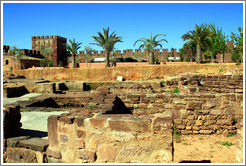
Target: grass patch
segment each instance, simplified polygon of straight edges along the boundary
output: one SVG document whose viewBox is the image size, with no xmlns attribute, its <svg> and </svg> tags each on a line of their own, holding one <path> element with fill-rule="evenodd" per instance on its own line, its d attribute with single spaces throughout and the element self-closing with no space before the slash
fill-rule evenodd
<svg viewBox="0 0 246 166">
<path fill-rule="evenodd" d="M 198 73 L 195 69 L 194 73 Z"/>
<path fill-rule="evenodd" d="M 93 109 L 94 108 L 98 108 L 98 106 L 94 104 L 90 104 L 89 103 L 88 108 Z"/>
<path fill-rule="evenodd" d="M 225 141 L 227 142 L 221 142 L 221 145 L 229 147 L 232 145 L 232 142 Z"/>
<path fill-rule="evenodd" d="M 62 81 L 60 79 L 56 79 L 56 81 Z"/>
<path fill-rule="evenodd" d="M 181 133 L 177 131 L 176 127 L 173 127 L 173 134 L 175 139 L 177 143 L 181 142 L 181 136 L 180 138 Z"/>
<path fill-rule="evenodd" d="M 204 138 L 200 137 L 199 136 L 199 140 L 204 140 Z"/>
<path fill-rule="evenodd" d="M 166 85 L 166 81 L 164 80 L 162 80 L 162 84 L 165 85 Z"/>
<path fill-rule="evenodd" d="M 172 93 L 180 93 L 180 91 L 178 87 L 175 87 L 177 88 L 173 90 Z"/>
<path fill-rule="evenodd" d="M 241 65 L 241 63 L 240 62 L 236 62 L 236 65 Z"/>
<path fill-rule="evenodd" d="M 231 137 L 235 135 L 236 134 L 229 133 L 225 136 L 227 137 Z"/>
<path fill-rule="evenodd" d="M 223 69 L 220 69 L 219 72 L 220 73 L 224 71 Z"/>
</svg>

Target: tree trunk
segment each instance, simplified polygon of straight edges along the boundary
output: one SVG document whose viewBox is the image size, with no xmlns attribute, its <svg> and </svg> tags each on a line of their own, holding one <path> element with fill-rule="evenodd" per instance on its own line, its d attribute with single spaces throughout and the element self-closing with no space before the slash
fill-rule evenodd
<svg viewBox="0 0 246 166">
<path fill-rule="evenodd" d="M 212 53 L 210 53 L 211 59 L 211 63 L 215 62 L 213 61 L 213 57 Z"/>
<path fill-rule="evenodd" d="M 110 67 L 109 56 L 110 56 L 110 52 L 109 51 L 105 51 L 105 59 L 106 57 L 105 65 L 106 69 L 108 67 Z"/>
<path fill-rule="evenodd" d="M 202 60 L 201 55 L 201 49 L 199 43 L 197 46 L 197 50 L 196 61 L 197 63 L 201 63 L 201 58 Z"/>
<path fill-rule="evenodd" d="M 72 54 L 72 68 L 75 68 L 75 56 L 76 55 Z"/>
<path fill-rule="evenodd" d="M 150 52 L 149 55 L 149 64 L 153 65 L 154 63 L 154 57 L 153 52 Z"/>
</svg>

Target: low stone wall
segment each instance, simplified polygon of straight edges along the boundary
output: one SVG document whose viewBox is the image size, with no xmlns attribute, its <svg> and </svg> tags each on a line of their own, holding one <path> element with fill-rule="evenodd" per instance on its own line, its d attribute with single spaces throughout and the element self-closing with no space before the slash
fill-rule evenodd
<svg viewBox="0 0 246 166">
<path fill-rule="evenodd" d="M 172 91 L 176 88 L 178 87 L 182 93 L 201 93 L 206 92 L 227 93 L 243 93 L 243 75 L 234 75 L 230 74 L 226 75 L 220 74 L 196 74 L 192 73 L 194 74 L 180 74 L 179 77 L 166 81 L 166 85 L 165 89 L 162 90 L 166 92 L 170 92 Z"/>
<path fill-rule="evenodd" d="M 201 94 L 196 94 L 166 93 L 146 94 L 119 94 L 118 95 L 126 105 L 127 107 L 132 109 L 132 113 L 136 115 L 147 115 L 154 114 L 169 115 L 174 118 L 174 125 L 177 129 L 179 131 L 184 134 L 192 134 L 190 133 L 198 134 L 227 133 L 225 132 L 236 133 L 237 129 L 235 125 L 235 121 L 243 119 L 243 94 L 230 94 L 226 93 L 218 94 L 205 93 Z"/>
<path fill-rule="evenodd" d="M 82 116 L 78 117 L 64 116 L 50 116 L 48 119 L 48 126 L 49 146 L 47 151 L 48 161 L 59 162 L 68 162 L 77 163 L 92 162 L 133 163 L 142 162 L 146 163 L 151 162 L 167 163 L 172 162 L 172 155 L 173 151 L 172 142 L 172 131 L 173 123 L 171 117 L 151 116 L 118 115 L 99 115 L 94 117 Z"/>
</svg>

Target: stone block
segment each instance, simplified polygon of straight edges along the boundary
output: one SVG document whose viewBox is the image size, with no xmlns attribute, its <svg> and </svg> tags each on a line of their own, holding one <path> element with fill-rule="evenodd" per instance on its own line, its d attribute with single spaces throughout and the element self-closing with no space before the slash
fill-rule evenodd
<svg viewBox="0 0 246 166">
<path fill-rule="evenodd" d="M 67 143 L 69 141 L 69 137 L 66 135 L 60 135 L 60 139 L 61 143 Z"/>
<path fill-rule="evenodd" d="M 55 83 L 40 83 L 38 89 L 36 90 L 40 93 L 54 93 L 55 91 Z"/>
<path fill-rule="evenodd" d="M 106 118 L 93 118 L 89 119 L 89 120 L 91 127 L 96 128 L 104 128 L 106 122 Z"/>
<path fill-rule="evenodd" d="M 173 119 L 169 117 L 157 117 L 153 120 L 151 121 L 153 121 L 152 124 L 152 130 L 155 131 L 165 131 L 167 129 L 172 129 L 173 127 Z"/>
<path fill-rule="evenodd" d="M 58 128 L 57 129 L 58 124 L 58 120 L 59 116 L 55 115 L 52 115 L 48 117 L 48 134 L 49 146 L 57 146 L 58 144 L 58 136 L 57 132 Z"/>
<path fill-rule="evenodd" d="M 186 108 L 188 110 L 198 110 L 202 109 L 202 103 L 198 102 L 188 102 Z"/>
<path fill-rule="evenodd" d="M 151 121 L 150 119 L 133 119 L 135 118 L 128 119 L 124 119 L 118 118 L 120 119 L 113 119 L 109 120 L 109 128 L 110 128 L 115 131 L 124 131 L 141 132 L 146 132 L 150 131 L 150 127 Z"/>
<path fill-rule="evenodd" d="M 206 135 L 214 133 L 213 132 L 213 130 L 200 130 L 199 133 L 202 134 L 206 134 Z"/>
<path fill-rule="evenodd" d="M 91 162 L 95 161 L 96 159 L 96 153 L 94 151 L 90 151 L 85 149 L 82 149 L 78 151 L 78 158 L 84 160 Z"/>
<path fill-rule="evenodd" d="M 47 148 L 49 144 L 48 145 L 48 140 L 39 138 L 30 138 L 26 140 L 22 140 L 19 142 L 21 147 L 23 147 L 34 150 L 39 151 L 41 152 L 46 151 Z"/>
<path fill-rule="evenodd" d="M 6 153 L 6 159 L 8 163 L 37 163 L 36 156 L 36 151 L 30 149 L 22 148 L 12 148 L 8 147 Z"/>
<path fill-rule="evenodd" d="M 74 121 L 75 117 L 64 116 L 60 116 L 62 117 L 59 117 L 59 121 L 62 122 L 66 123 L 67 124 L 72 124 Z"/>
<path fill-rule="evenodd" d="M 86 132 L 82 130 L 77 130 L 77 136 L 78 138 L 85 137 L 86 136 Z"/>
<path fill-rule="evenodd" d="M 203 120 L 196 120 L 195 126 L 201 126 L 205 123 L 204 122 Z"/>
<path fill-rule="evenodd" d="M 77 149 L 84 149 L 85 147 L 85 143 L 84 139 L 77 139 Z"/>
<path fill-rule="evenodd" d="M 114 146 L 106 144 L 102 144 L 98 149 L 97 154 L 98 160 L 106 162 L 111 161 L 113 161 L 115 159 L 116 155 L 116 148 Z"/>
<path fill-rule="evenodd" d="M 62 157 L 61 152 L 56 149 L 57 148 L 51 148 L 50 146 L 47 148 L 46 155 L 57 159 L 61 159 Z"/>
</svg>

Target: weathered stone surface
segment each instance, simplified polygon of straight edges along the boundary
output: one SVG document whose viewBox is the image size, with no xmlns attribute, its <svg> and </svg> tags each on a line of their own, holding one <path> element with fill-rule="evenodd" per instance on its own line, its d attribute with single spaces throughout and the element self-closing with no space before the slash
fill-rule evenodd
<svg viewBox="0 0 246 166">
<path fill-rule="evenodd" d="M 7 156 L 6 161 L 9 163 L 35 163 L 37 162 L 36 157 L 36 151 L 28 149 L 22 148 L 14 148 L 8 147 L 6 153 L 6 158 Z"/>
<path fill-rule="evenodd" d="M 169 117 L 157 117 L 153 120 L 152 125 L 152 130 L 155 131 L 162 131 L 168 129 L 172 129 L 173 125 L 173 118 Z"/>
<path fill-rule="evenodd" d="M 19 142 L 21 147 L 23 147 L 38 151 L 42 152 L 45 151 L 49 144 L 48 145 L 48 140 L 39 138 L 30 138 L 26 140 L 22 140 Z"/>
<path fill-rule="evenodd" d="M 200 130 L 199 133 L 202 134 L 212 134 L 214 132 L 211 130 Z"/>
<path fill-rule="evenodd" d="M 78 138 L 83 137 L 87 136 L 86 135 L 86 132 L 82 130 L 77 130 L 77 134 Z"/>
<path fill-rule="evenodd" d="M 54 148 L 53 148 L 49 146 L 47 149 L 46 154 L 48 156 L 50 156 L 57 159 L 61 159 L 62 157 L 61 153 L 58 149 Z"/>
<path fill-rule="evenodd" d="M 112 130 L 117 131 L 125 131 L 140 132 L 148 132 L 150 129 L 150 119 L 136 119 L 130 118 L 132 119 L 115 119 L 109 120 L 109 126 Z"/>
<path fill-rule="evenodd" d="M 94 161 L 96 160 L 96 153 L 94 151 L 84 150 L 86 149 L 82 149 L 78 151 L 78 158 L 81 159 L 88 161 L 91 161 L 89 162 Z"/>
<path fill-rule="evenodd" d="M 103 128 L 104 127 L 106 122 L 106 118 L 93 118 L 89 119 L 91 127 L 96 128 Z"/>
<path fill-rule="evenodd" d="M 200 110 L 202 107 L 202 103 L 196 102 L 188 102 L 186 108 L 186 109 L 191 110 Z"/>
<path fill-rule="evenodd" d="M 38 92 L 41 93 L 54 93 L 55 91 L 55 83 L 40 83 L 38 88 Z"/>
<path fill-rule="evenodd" d="M 116 153 L 116 148 L 114 146 L 105 144 L 103 144 L 98 148 L 97 155 L 98 159 L 103 161 L 105 162 L 109 161 L 113 161 L 115 159 Z"/>
<path fill-rule="evenodd" d="M 58 136 L 57 132 L 58 128 L 57 129 L 59 116 L 55 115 L 52 115 L 48 117 L 48 136 L 49 146 L 57 146 L 58 144 Z"/>
</svg>

